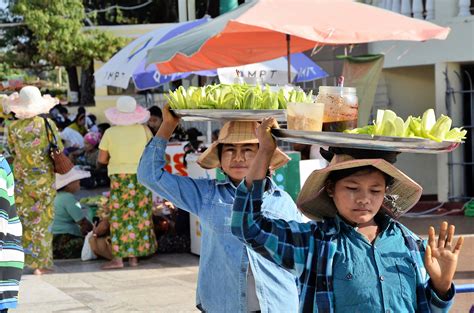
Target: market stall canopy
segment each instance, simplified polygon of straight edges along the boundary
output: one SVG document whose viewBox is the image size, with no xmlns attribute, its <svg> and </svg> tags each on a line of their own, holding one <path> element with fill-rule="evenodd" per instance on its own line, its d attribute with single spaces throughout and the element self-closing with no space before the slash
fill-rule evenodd
<svg viewBox="0 0 474 313">
<path fill-rule="evenodd" d="M 450 29 L 428 22 L 411 18 L 377 7 L 347 0 L 256 0 L 242 5 L 235 9 L 149 50 L 147 56 L 147 64 L 158 63 L 157 67 L 161 73 L 185 72 L 226 67 L 259 62 L 315 48 L 320 45 L 334 45 L 364 43 L 377 41 L 398 40 L 423 41 L 431 39 L 446 39 Z"/>
<path fill-rule="evenodd" d="M 166 25 L 139 37 L 118 52 L 95 73 L 96 86 L 113 86 L 123 88 L 127 88 L 132 77 L 136 87 L 140 90 L 155 88 L 165 83 L 179 79 L 185 78 L 194 72 L 178 73 L 174 73 L 170 75 L 161 75 L 154 65 L 146 66 L 145 58 L 146 54 L 149 49 L 166 41 L 182 33 L 192 29 L 209 21 L 209 16 L 204 18 L 188 22 L 179 23 Z M 196 74 L 204 76 L 217 76 L 216 71 L 203 71 Z"/>
<path fill-rule="evenodd" d="M 157 29 L 139 37 L 118 52 L 95 73 L 96 86 L 111 86 L 123 88 L 127 88 L 130 80 L 132 78 L 136 88 L 140 90 L 152 89 L 169 82 L 185 78 L 193 74 L 204 76 L 219 76 L 220 82 L 232 83 L 238 70 L 242 76 L 259 75 L 263 83 L 274 84 L 285 84 L 287 75 L 287 59 L 283 57 L 261 63 L 252 64 L 236 67 L 223 68 L 218 71 L 214 69 L 209 70 L 161 74 L 154 65 L 146 66 L 145 59 L 147 51 L 157 45 L 165 42 L 184 32 L 192 29 L 207 22 L 210 18 L 206 17 L 197 20 L 169 25 Z M 292 55 L 291 70 L 292 82 L 304 82 L 326 77 L 327 73 L 323 70 L 311 59 L 301 53 Z"/>
</svg>

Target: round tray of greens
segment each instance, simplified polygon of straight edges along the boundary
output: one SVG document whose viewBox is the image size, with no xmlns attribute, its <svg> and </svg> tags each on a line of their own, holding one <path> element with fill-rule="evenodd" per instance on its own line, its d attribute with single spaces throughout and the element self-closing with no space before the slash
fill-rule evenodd
<svg viewBox="0 0 474 313">
<path fill-rule="evenodd" d="M 460 142 L 445 141 L 439 142 L 427 139 L 417 138 L 408 138 L 384 136 L 374 136 L 363 134 L 351 134 L 336 132 L 325 132 L 303 131 L 280 129 L 272 129 L 272 133 L 274 137 L 280 140 L 295 143 L 308 144 L 310 145 L 315 144 L 327 146 L 376 150 L 418 153 L 439 153 L 452 151 L 458 147 Z"/>
<path fill-rule="evenodd" d="M 280 121 L 286 121 L 286 110 L 288 102 L 313 102 L 312 91 L 308 94 L 299 89 L 283 88 L 276 90 L 269 86 L 236 85 L 220 84 L 201 87 L 190 86 L 186 89 L 181 86 L 167 95 L 168 103 L 175 114 L 182 117 L 186 120 L 260 120 L 271 115 Z"/>
<path fill-rule="evenodd" d="M 266 117 L 275 117 L 279 121 L 286 121 L 286 110 L 229 110 L 207 109 L 176 110 L 173 109 L 172 112 L 176 115 L 181 117 L 187 121 L 212 120 L 224 120 L 228 121 L 230 120 L 253 121 L 259 121 Z"/>
<path fill-rule="evenodd" d="M 368 125 L 364 127 L 346 131 L 342 133 L 338 132 L 328 132 L 302 131 L 282 129 L 273 129 L 272 133 L 278 139 L 295 143 L 324 145 L 338 147 L 354 148 L 378 150 L 419 153 L 437 153 L 450 152 L 457 148 L 463 141 L 468 131 L 457 127 L 451 129 L 452 121 L 448 116 L 441 115 L 437 120 L 433 109 L 429 109 L 420 117 L 416 117 L 410 116 L 404 121 L 392 111 L 388 110 L 378 110 L 377 114 L 377 118 L 374 125 Z"/>
</svg>

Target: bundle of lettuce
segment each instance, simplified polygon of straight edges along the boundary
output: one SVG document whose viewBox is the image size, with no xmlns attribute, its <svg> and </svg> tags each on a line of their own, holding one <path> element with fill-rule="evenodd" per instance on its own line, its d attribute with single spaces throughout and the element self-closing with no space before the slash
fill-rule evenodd
<svg viewBox="0 0 474 313">
<path fill-rule="evenodd" d="M 423 117 L 417 117 L 409 116 L 405 121 L 396 115 L 396 113 L 390 110 L 378 110 L 376 120 L 373 125 L 369 125 L 359 128 L 344 131 L 345 133 L 356 134 L 366 134 L 374 136 L 388 136 L 412 138 L 421 138 L 433 140 L 439 142 L 445 141 L 460 142 L 465 138 L 467 131 L 461 128 L 451 128 L 452 121 L 449 116 L 441 115 L 437 120 L 433 109 L 429 109 L 424 112 Z"/>
<path fill-rule="evenodd" d="M 170 91 L 167 97 L 168 102 L 171 108 L 179 110 L 198 109 L 218 109 L 241 110 L 270 110 L 287 109 L 287 102 L 293 102 L 314 103 L 312 91 L 307 94 L 301 90 L 284 88 L 274 91 L 267 84 L 265 87 L 257 86 L 234 84 L 217 84 L 215 85 L 209 85 L 202 87 L 197 87 L 191 86 L 186 89 L 181 86 L 174 91 Z"/>
</svg>

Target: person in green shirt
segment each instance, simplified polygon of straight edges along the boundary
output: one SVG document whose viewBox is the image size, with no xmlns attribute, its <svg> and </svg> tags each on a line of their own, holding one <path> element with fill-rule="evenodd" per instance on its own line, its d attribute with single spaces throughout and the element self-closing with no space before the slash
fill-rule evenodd
<svg viewBox="0 0 474 313">
<path fill-rule="evenodd" d="M 53 238 L 53 255 L 54 259 L 61 259 L 78 258 L 81 256 L 81 252 L 84 241 L 84 236 L 93 228 L 91 224 L 84 215 L 82 208 L 78 201 L 73 194 L 80 190 L 80 179 L 90 177 L 89 172 L 74 168 L 65 174 L 56 174 L 55 188 L 57 189 L 57 194 L 54 200 L 54 205 L 55 215 L 52 228 Z"/>
</svg>

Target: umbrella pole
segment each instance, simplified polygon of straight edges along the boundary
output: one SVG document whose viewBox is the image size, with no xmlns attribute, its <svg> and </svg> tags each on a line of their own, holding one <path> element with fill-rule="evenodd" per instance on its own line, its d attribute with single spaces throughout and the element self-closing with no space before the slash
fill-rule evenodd
<svg viewBox="0 0 474 313">
<path fill-rule="evenodd" d="M 288 34 L 286 34 L 287 52 L 287 70 L 288 84 L 291 84 L 291 68 L 290 51 L 290 35 Z"/>
</svg>

